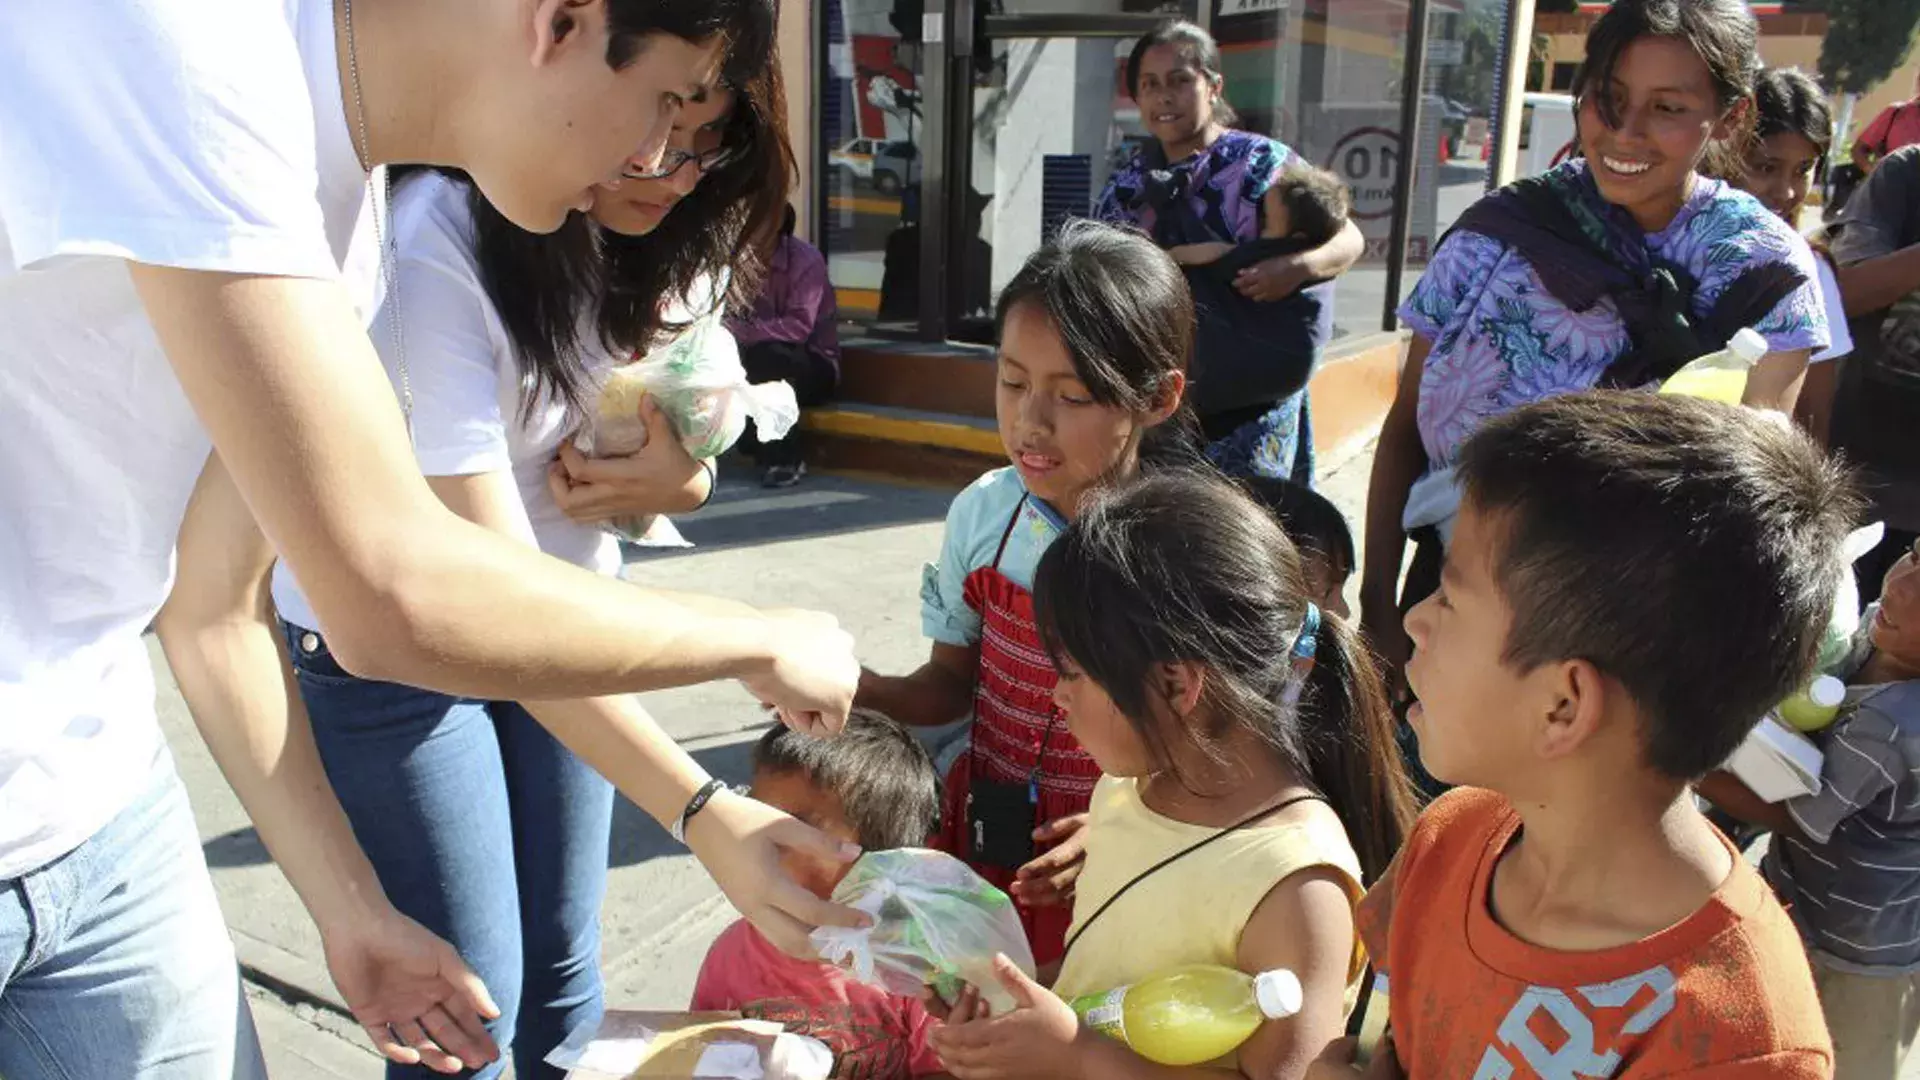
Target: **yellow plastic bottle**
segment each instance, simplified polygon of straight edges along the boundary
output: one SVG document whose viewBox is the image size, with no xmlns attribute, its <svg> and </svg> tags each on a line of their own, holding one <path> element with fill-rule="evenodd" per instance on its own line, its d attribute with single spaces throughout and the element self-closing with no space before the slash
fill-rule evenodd
<svg viewBox="0 0 1920 1080">
<path fill-rule="evenodd" d="M 1274 970 L 1251 976 L 1234 969 L 1211 965 L 1183 967 L 1132 985 L 1076 999 L 1070 1004 L 1089 1027 L 1126 1044 L 1149 1061 L 1171 1066 L 1198 1065 L 1217 1060 L 1238 1048 L 1267 1020 L 1285 1019 L 1301 1010 L 1302 989 L 1297 977 L 1288 970 Z"/>
<path fill-rule="evenodd" d="M 1794 694 L 1781 703 L 1778 710 L 1780 717 L 1797 730 L 1807 734 L 1830 726 L 1837 717 L 1845 698 L 1846 688 L 1842 681 L 1832 676 L 1822 675 L 1816 677 L 1807 688 Z"/>
<path fill-rule="evenodd" d="M 1741 404 L 1751 368 L 1769 351 L 1766 340 L 1752 329 L 1744 328 L 1734 334 L 1726 349 L 1700 357 L 1683 366 L 1663 383 L 1660 393 L 1694 396 L 1734 404 Z"/>
</svg>

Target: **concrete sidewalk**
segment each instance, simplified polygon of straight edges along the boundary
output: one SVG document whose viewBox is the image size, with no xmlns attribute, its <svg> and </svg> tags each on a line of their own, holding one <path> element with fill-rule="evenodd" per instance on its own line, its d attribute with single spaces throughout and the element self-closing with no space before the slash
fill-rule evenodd
<svg viewBox="0 0 1920 1080">
<path fill-rule="evenodd" d="M 922 564 L 936 555 L 951 491 L 837 477 L 815 477 L 790 491 L 764 492 L 743 475 L 728 479 L 712 505 L 680 523 L 697 548 L 684 552 L 636 553 L 626 574 L 637 582 L 716 594 L 766 605 L 809 607 L 834 612 L 859 641 L 864 662 L 881 671 L 907 671 L 926 657 L 917 601 Z M 318 935 L 285 879 L 270 860 L 193 727 L 155 641 L 150 643 L 158 678 L 160 716 L 191 796 L 209 865 L 247 977 L 255 985 L 256 1007 L 275 1077 L 320 1078 L 376 1075 L 377 1064 L 344 1013 L 323 961 Z M 695 861 L 628 802 L 616 803 L 608 892 L 603 914 L 604 966 L 609 1002 L 626 1007 L 683 1007 L 708 944 L 736 916 Z M 744 782 L 749 748 L 765 725 L 757 708 L 739 687 L 716 685 L 648 695 L 645 702 L 658 720 L 717 776 Z M 1371 455 L 1365 447 L 1350 447 L 1323 459 L 1323 487 L 1350 513 L 1357 533 Z"/>
</svg>

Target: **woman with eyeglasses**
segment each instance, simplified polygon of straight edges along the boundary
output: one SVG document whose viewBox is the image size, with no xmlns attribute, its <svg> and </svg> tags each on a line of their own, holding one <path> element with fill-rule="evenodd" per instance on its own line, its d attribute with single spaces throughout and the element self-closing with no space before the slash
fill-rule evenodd
<svg viewBox="0 0 1920 1080">
<path fill-rule="evenodd" d="M 622 565 L 618 540 L 601 525 L 614 518 L 692 510 L 708 497 L 713 477 L 684 451 L 661 414 L 646 402 L 649 444 L 630 459 L 588 460 L 569 441 L 589 411 L 597 375 L 657 347 L 685 323 L 736 296 L 749 301 L 761 270 L 756 257 L 776 236 L 793 170 L 777 70 L 735 85 L 724 82 L 683 106 L 658 167 L 630 166 L 624 179 L 595 189 L 591 209 L 548 236 L 513 227 L 461 174 L 417 170 L 396 182 L 390 219 L 398 271 L 374 325 L 396 315 L 401 333 L 382 352 L 397 387 L 411 396 L 415 454 L 434 491 L 455 513 L 610 576 Z M 602 1010 L 599 919 L 606 878 L 614 786 L 568 750 L 671 743 L 632 697 L 522 703 L 468 699 L 352 676 L 335 661 L 308 602 L 284 567 L 276 570 L 273 594 L 325 768 L 386 892 L 400 910 L 447 938 L 481 976 L 502 1013 L 489 1027 L 523 1080 L 561 1076 L 543 1057 Z M 420 1067 L 389 1065 L 388 1078 L 423 1076 Z M 723 601 L 681 596 L 688 605 L 729 606 Z M 498 1077 L 504 1060 L 471 1075 Z M 611 777 L 640 802 L 629 778 Z"/>
</svg>

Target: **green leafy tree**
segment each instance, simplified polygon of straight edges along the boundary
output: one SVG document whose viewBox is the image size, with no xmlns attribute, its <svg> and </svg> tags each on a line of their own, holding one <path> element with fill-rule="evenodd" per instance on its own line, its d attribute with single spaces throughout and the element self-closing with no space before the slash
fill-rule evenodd
<svg viewBox="0 0 1920 1080">
<path fill-rule="evenodd" d="M 1846 94 L 1864 94 L 1870 92 L 1904 64 L 1913 47 L 1916 30 L 1920 25 L 1920 0 L 1827 0 L 1828 28 L 1818 64 L 1821 77 L 1830 91 Z"/>
</svg>

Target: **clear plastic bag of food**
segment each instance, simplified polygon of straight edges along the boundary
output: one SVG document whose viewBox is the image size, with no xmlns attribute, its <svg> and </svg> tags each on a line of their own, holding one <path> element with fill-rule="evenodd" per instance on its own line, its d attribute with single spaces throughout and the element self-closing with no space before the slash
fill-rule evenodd
<svg viewBox="0 0 1920 1080">
<path fill-rule="evenodd" d="M 758 436 L 767 442 L 783 438 L 800 418 L 793 388 L 784 382 L 749 385 L 736 342 L 721 323 L 721 312 L 717 307 L 697 318 L 673 339 L 631 363 L 608 370 L 597 389 L 593 415 L 575 438 L 576 448 L 592 457 L 615 457 L 636 453 L 647 444 L 647 429 L 639 411 L 642 397 L 651 395 L 665 413 L 689 454 L 700 461 L 716 457 L 737 442 L 750 418 L 756 425 Z"/>
<path fill-rule="evenodd" d="M 1022 924 L 1010 898 L 952 855 L 921 848 L 869 852 L 856 861 L 833 893 L 832 901 L 871 914 L 876 924 L 869 928 L 820 927 L 811 938 L 823 961 L 846 970 L 855 980 L 903 997 L 918 998 L 928 985 L 948 1001 L 954 1001 L 962 983 L 972 983 L 996 1012 L 1010 1010 L 1014 1004 L 994 976 L 993 963 L 997 954 L 1005 954 L 1030 976 L 1036 969 Z"/>
</svg>

